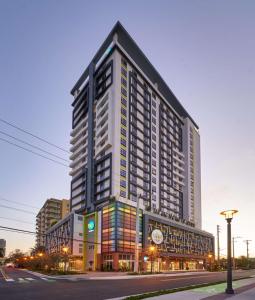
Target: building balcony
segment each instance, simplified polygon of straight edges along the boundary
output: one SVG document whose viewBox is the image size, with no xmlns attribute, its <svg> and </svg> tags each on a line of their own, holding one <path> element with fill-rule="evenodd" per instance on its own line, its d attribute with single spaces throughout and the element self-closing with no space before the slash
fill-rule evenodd
<svg viewBox="0 0 255 300">
<path fill-rule="evenodd" d="M 77 157 L 76 158 L 72 163 L 70 163 L 69 167 L 71 168 L 75 168 L 75 166 L 84 161 L 84 164 L 87 160 L 87 155 L 88 154 L 84 153 L 82 154 L 81 154 Z"/>
<path fill-rule="evenodd" d="M 74 148 L 75 149 L 72 154 L 69 158 L 71 159 L 69 160 L 75 160 L 77 156 L 78 156 L 82 153 L 86 153 L 87 151 L 87 143 L 85 142 L 81 142 L 77 148 L 76 149 Z"/>
<path fill-rule="evenodd" d="M 77 127 L 71 131 L 70 135 L 71 137 L 75 137 L 75 136 L 81 129 L 82 127 L 83 129 L 84 125 L 85 127 L 88 119 L 88 117 L 84 117 L 86 118 L 80 122 L 79 125 L 75 126 Z"/>
<path fill-rule="evenodd" d="M 78 132 L 70 141 L 71 144 L 73 145 L 79 141 L 79 139 L 83 137 L 84 139 L 86 134 L 87 128 L 87 124 L 86 126 L 81 128 Z"/>
<path fill-rule="evenodd" d="M 69 172 L 69 175 L 73 177 L 74 176 L 78 174 L 84 167 L 85 169 L 85 167 L 87 163 L 85 160 L 83 163 L 81 163 L 74 168 Z"/>
</svg>

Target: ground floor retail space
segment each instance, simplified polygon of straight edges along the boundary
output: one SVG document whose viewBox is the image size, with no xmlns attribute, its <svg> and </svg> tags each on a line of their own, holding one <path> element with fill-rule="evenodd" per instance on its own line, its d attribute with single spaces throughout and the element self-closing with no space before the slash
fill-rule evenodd
<svg viewBox="0 0 255 300">
<path fill-rule="evenodd" d="M 183 270 L 203 270 L 205 267 L 205 260 L 201 259 L 181 258 L 176 258 L 170 257 L 172 258 L 164 257 L 150 258 L 146 256 L 140 257 L 139 268 L 140 271 L 149 272 L 163 272 Z M 113 253 L 107 254 L 102 255 L 101 260 L 101 271 L 134 271 L 135 258 L 135 254 L 121 253 Z"/>
</svg>

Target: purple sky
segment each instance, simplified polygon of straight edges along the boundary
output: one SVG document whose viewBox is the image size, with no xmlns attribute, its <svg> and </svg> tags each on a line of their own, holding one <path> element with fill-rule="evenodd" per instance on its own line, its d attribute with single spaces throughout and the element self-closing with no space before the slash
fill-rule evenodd
<svg viewBox="0 0 255 300">
<path fill-rule="evenodd" d="M 200 126 L 202 162 L 202 188 L 203 228 L 215 234 L 217 223 L 222 226 L 221 243 L 222 253 L 226 254 L 225 235 L 225 221 L 218 215 L 221 210 L 235 208 L 241 210 L 232 223 L 234 234 L 254 240 L 251 246 L 251 254 L 255 255 L 254 219 L 255 203 L 254 181 L 255 161 L 255 103 L 255 1 L 128 1 L 124 2 L 120 1 L 46 1 L 0 0 L 0 117 L 16 124 L 69 150 L 69 135 L 71 128 L 71 97 L 69 92 L 117 20 L 121 21 L 124 26 L 154 65 L 183 105 Z M 40 207 L 48 197 L 69 198 L 70 180 L 67 168 L 47 161 L 0 141 L 0 196 L 29 205 Z M 12 218 L 34 223 L 34 216 L 0 207 L 0 221 L 0 225 L 33 230 L 35 225 L 6 220 L 1 217 Z M 7 238 L 7 251 L 17 248 L 27 249 L 33 245 L 33 238 L 25 235 L 0 231 L 0 238 Z M 65 158 L 66 154 L 29 137 L 0 123 L 0 130 L 24 139 Z M 241 240 L 236 244 L 237 255 L 246 253 L 245 245 Z M 32 207 L 16 206 L 17 208 L 36 211 Z M 0 205 L 14 205 L 0 200 Z M 0 138 L 5 138 L 1 133 Z"/>
</svg>

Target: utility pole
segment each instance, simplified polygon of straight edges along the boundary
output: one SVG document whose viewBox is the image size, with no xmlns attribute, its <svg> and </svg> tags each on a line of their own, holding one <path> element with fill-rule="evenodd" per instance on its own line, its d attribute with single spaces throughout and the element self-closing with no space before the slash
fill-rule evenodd
<svg viewBox="0 0 255 300">
<path fill-rule="evenodd" d="M 217 257 L 218 265 L 220 265 L 220 244 L 219 239 L 220 227 L 221 226 L 217 225 Z"/>
<path fill-rule="evenodd" d="M 135 248 L 135 259 L 134 268 L 134 272 L 139 272 L 139 235 L 139 218 L 140 200 L 141 196 L 140 194 L 137 198 L 136 216 L 136 231 Z"/>
<path fill-rule="evenodd" d="M 247 251 L 247 265 L 249 268 L 249 243 L 252 241 L 250 240 L 245 240 L 244 242 L 246 243 Z"/>
<path fill-rule="evenodd" d="M 232 249 L 233 257 L 233 269 L 235 269 L 235 240 L 241 238 L 240 236 L 235 236 L 237 237 L 233 237 L 232 240 L 232 248 L 233 250 Z"/>
</svg>

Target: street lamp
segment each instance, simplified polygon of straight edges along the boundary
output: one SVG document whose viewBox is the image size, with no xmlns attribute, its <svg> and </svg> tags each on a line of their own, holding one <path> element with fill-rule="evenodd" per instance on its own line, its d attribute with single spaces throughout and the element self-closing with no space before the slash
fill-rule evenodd
<svg viewBox="0 0 255 300">
<path fill-rule="evenodd" d="M 65 255 L 64 268 L 65 270 L 63 271 L 67 271 L 66 268 L 66 264 L 68 257 L 67 253 L 68 253 L 69 248 L 67 247 L 63 247 L 63 249 L 62 249 Z"/>
<path fill-rule="evenodd" d="M 68 252 L 68 247 L 63 247 L 63 252 L 66 253 Z"/>
<path fill-rule="evenodd" d="M 155 247 L 154 246 L 150 246 L 150 249 L 149 247 L 151 254 L 151 274 L 153 270 L 153 266 L 152 268 L 154 262 L 153 258 L 153 254 L 155 250 Z"/>
<path fill-rule="evenodd" d="M 209 263 L 210 271 L 212 271 L 212 259 L 213 255 L 212 254 L 208 254 Z"/>
<path fill-rule="evenodd" d="M 43 253 L 39 253 L 38 256 L 41 257 L 43 256 Z"/>
<path fill-rule="evenodd" d="M 224 216 L 227 222 L 227 286 L 226 291 L 225 289 L 226 294 L 234 294 L 234 291 L 232 287 L 232 272 L 231 245 L 231 222 L 233 218 L 233 215 L 237 213 L 239 211 L 235 210 L 225 210 L 227 211 L 222 211 L 220 214 Z"/>
</svg>

